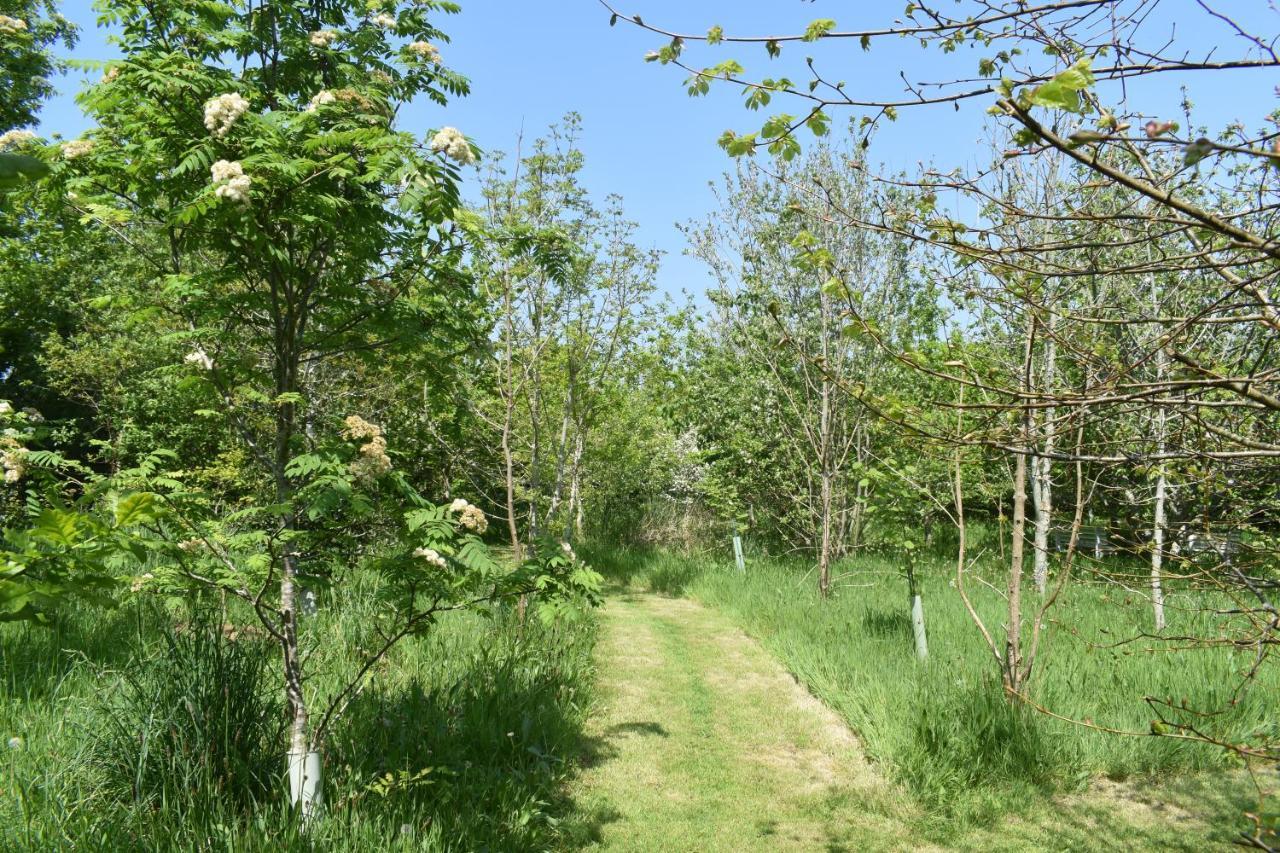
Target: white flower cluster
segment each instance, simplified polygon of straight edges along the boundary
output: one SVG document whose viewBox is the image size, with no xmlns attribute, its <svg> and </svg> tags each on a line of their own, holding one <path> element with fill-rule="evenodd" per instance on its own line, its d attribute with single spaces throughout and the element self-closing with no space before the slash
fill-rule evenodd
<svg viewBox="0 0 1280 853">
<path fill-rule="evenodd" d="M 332 91 L 326 89 L 318 92 L 311 98 L 305 112 L 315 112 L 319 107 L 334 103 L 338 99 Z"/>
<path fill-rule="evenodd" d="M 320 30 L 309 33 L 309 41 L 312 46 L 320 48 L 326 48 L 337 38 L 337 33 L 331 30 Z"/>
<path fill-rule="evenodd" d="M 154 579 L 154 575 L 150 571 L 134 578 L 130 586 L 131 592 L 136 593 L 141 592 L 148 582 Z"/>
<path fill-rule="evenodd" d="M 184 540 L 177 543 L 177 547 L 184 552 L 189 553 L 193 553 L 197 552 L 203 548 L 205 543 L 202 539 L 194 538 L 192 539 Z"/>
<path fill-rule="evenodd" d="M 242 204 L 248 204 L 248 192 L 251 182 L 251 178 L 243 173 L 242 165 L 237 161 L 219 160 L 212 165 L 211 170 L 212 180 L 216 188 L 215 193 L 218 198 Z"/>
<path fill-rule="evenodd" d="M 425 41 L 416 41 L 407 45 L 407 50 L 415 54 L 420 58 L 438 64 L 441 60 L 439 49 L 434 45 Z"/>
<path fill-rule="evenodd" d="M 561 549 L 567 558 L 572 561 L 576 561 L 577 557 L 569 541 L 561 541 Z"/>
<path fill-rule="evenodd" d="M 196 347 L 193 351 L 189 353 L 184 357 L 184 361 L 189 364 L 193 364 L 197 365 L 205 370 L 214 370 L 214 363 L 211 357 L 200 347 Z"/>
<path fill-rule="evenodd" d="M 3 15 L 0 15 L 0 33 L 7 34 L 14 34 L 28 30 L 28 25 L 24 20 L 18 19 Z"/>
<path fill-rule="evenodd" d="M 19 146 L 33 141 L 37 138 L 35 133 L 26 129 L 12 129 L 0 135 L 0 150 Z"/>
<path fill-rule="evenodd" d="M 434 135 L 430 144 L 433 151 L 444 154 L 458 163 L 465 165 L 473 163 L 475 158 L 471 148 L 465 138 L 457 128 L 451 127 L 445 127 Z"/>
<path fill-rule="evenodd" d="M 344 420 L 345 426 L 342 435 L 349 440 L 364 441 L 358 458 L 350 463 L 349 469 L 353 475 L 362 480 L 372 480 L 387 473 L 392 467 L 391 461 L 386 452 L 387 443 L 380 427 L 363 419 L 357 415 L 351 415 Z"/>
<path fill-rule="evenodd" d="M 94 141 L 87 139 L 79 139 L 66 142 L 61 146 L 61 153 L 63 158 L 67 160 L 71 160 L 91 152 L 94 146 Z"/>
<path fill-rule="evenodd" d="M 384 28 L 393 29 L 397 26 L 397 20 L 394 16 L 384 12 L 379 14 L 372 18 L 373 23 Z"/>
<path fill-rule="evenodd" d="M 487 530 L 488 524 L 487 518 L 482 510 L 462 498 L 455 498 L 450 505 L 449 510 L 459 514 L 459 523 L 465 528 L 481 535 Z"/>
<path fill-rule="evenodd" d="M 113 65 L 107 69 L 100 81 L 103 84 L 108 84 L 114 81 L 120 75 L 120 67 L 117 65 Z"/>
<path fill-rule="evenodd" d="M 249 101 L 238 93 L 224 93 L 206 102 L 204 109 L 204 125 L 215 137 L 220 138 L 224 137 L 234 124 L 249 109 Z"/>
<path fill-rule="evenodd" d="M 14 439 L 6 437 L 5 444 L 9 446 L 0 455 L 0 463 L 4 470 L 4 482 L 9 484 L 18 483 L 26 473 L 26 450 L 18 445 Z"/>
<path fill-rule="evenodd" d="M 433 549 L 419 547 L 414 550 L 413 557 L 424 559 L 429 564 L 445 570 L 448 566 L 447 561 L 440 553 Z"/>
<path fill-rule="evenodd" d="M 26 473 L 26 450 L 19 442 L 20 431 L 10 427 L 0 433 L 0 466 L 4 470 L 3 478 L 5 483 L 17 483 Z M 13 407 L 8 401 L 0 400 L 0 415 L 13 415 Z M 38 423 L 44 419 L 33 409 L 23 409 L 30 419 Z"/>
</svg>

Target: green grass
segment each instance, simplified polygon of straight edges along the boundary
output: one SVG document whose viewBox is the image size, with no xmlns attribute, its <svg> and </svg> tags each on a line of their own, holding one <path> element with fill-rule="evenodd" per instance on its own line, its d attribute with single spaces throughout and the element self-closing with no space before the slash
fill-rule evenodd
<svg viewBox="0 0 1280 853">
<path fill-rule="evenodd" d="M 945 815 L 952 828 L 989 825 L 1000 816 L 1040 808 L 1051 795 L 1083 790 L 1096 776 L 1129 781 L 1139 788 L 1207 772 L 1223 773 L 1234 765 L 1220 748 L 1167 738 L 1105 734 L 1010 705 L 1002 699 L 993 660 L 951 585 L 951 566 L 942 559 L 920 563 L 931 656 L 925 663 L 915 660 L 905 586 L 892 559 L 869 557 L 837 567 L 840 580 L 833 601 L 818 600 L 814 575 L 800 562 L 752 559 L 744 577 L 728 563 L 667 553 L 594 554 L 594 562 L 624 584 L 692 597 L 724 612 L 771 651 L 822 700 L 847 720 L 878 767 L 932 813 Z M 1154 715 L 1143 697 L 1188 701 L 1194 708 L 1228 707 L 1238 676 L 1253 663 L 1250 650 L 1170 650 L 1183 644 L 1145 640 L 1111 649 L 1105 645 L 1143 630 L 1149 616 L 1140 599 L 1108 584 L 1073 583 L 1053 611 L 1032 691 L 1035 700 L 1063 715 L 1141 734 L 1148 732 Z M 1254 687 L 1223 714 L 1197 722 L 1205 729 L 1229 739 L 1274 725 L 1274 698 L 1280 691 L 1276 667 L 1266 667 Z M 1196 592 L 1176 589 L 1170 596 L 1171 630 L 1178 634 L 1216 634 L 1215 618 L 1199 609 Z M 1243 826 L 1238 816 L 1257 805 L 1235 781 L 1219 794 L 1216 834 L 1221 841 Z M 997 593 L 975 582 L 971 594 L 989 626 L 999 627 L 1002 601 Z"/>
<path fill-rule="evenodd" d="M 444 617 L 430 636 L 403 642 L 337 728 L 327 749 L 326 812 L 304 839 L 283 804 L 285 788 L 277 649 L 253 637 L 192 643 L 193 629 L 172 630 L 191 615 L 154 606 L 115 610 L 79 609 L 52 629 L 0 625 L 0 736 L 21 738 L 21 748 L 7 750 L 0 774 L 0 849 L 302 850 L 420 850 L 535 849 L 556 846 L 574 818 L 562 791 L 589 706 L 595 621 L 590 613 L 548 628 L 532 620 L 521 630 L 509 611 L 490 619 L 463 615 Z M 341 613 L 326 607 L 306 628 L 319 689 L 360 663 L 376 615 L 363 605 L 358 587 Z M 249 697 L 270 709 L 255 733 L 241 706 Z M 411 782 L 378 786 L 388 775 Z M 221 647 L 221 664 L 209 651 Z"/>
</svg>

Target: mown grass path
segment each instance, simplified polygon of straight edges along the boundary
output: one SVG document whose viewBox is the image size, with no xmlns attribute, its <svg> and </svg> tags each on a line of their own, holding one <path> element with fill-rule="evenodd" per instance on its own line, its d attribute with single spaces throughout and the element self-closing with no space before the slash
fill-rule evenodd
<svg viewBox="0 0 1280 853">
<path fill-rule="evenodd" d="M 876 773 L 843 720 L 795 681 L 775 656 L 741 631 L 727 615 L 693 601 L 628 590 L 613 594 L 604 608 L 596 652 L 599 703 L 588 722 L 581 770 L 570 791 L 575 815 L 566 827 L 566 848 L 619 851 L 722 851 L 793 850 L 822 851 L 943 850 L 1003 851 L 1054 850 L 1229 850 L 1241 807 L 1236 795 L 1244 783 L 1241 778 L 1192 777 L 1155 788 L 1098 781 L 1085 793 L 1054 796 L 1023 812 L 1004 816 L 990 825 L 949 828 L 947 817 L 928 814 L 906 791 Z"/>
<path fill-rule="evenodd" d="M 866 762 L 845 723 L 796 683 L 774 658 L 720 614 L 688 600 L 625 592 L 612 598 L 605 609 L 598 649 L 601 704 L 589 725 L 586 765 L 575 787 L 579 807 L 594 815 L 592 846 L 612 850 L 815 850 L 920 849 L 909 841 L 896 799 Z"/>
</svg>

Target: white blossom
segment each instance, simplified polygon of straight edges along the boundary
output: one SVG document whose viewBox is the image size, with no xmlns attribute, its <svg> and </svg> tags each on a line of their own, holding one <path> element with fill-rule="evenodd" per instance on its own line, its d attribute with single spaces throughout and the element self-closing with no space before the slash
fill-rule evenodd
<svg viewBox="0 0 1280 853">
<path fill-rule="evenodd" d="M 440 63 L 440 53 L 438 48 L 433 44 L 423 41 L 416 41 L 407 45 L 407 49 L 421 58 L 431 62 Z"/>
<path fill-rule="evenodd" d="M 213 370 L 214 366 L 213 360 L 200 346 L 195 349 L 184 357 L 184 361 L 189 364 L 195 364 L 206 370 Z"/>
<path fill-rule="evenodd" d="M 84 139 L 66 141 L 61 147 L 61 153 L 63 158 L 69 160 L 79 157 L 92 151 L 94 144 L 94 140 Z"/>
<path fill-rule="evenodd" d="M 227 183 L 216 188 L 215 195 L 219 198 L 241 204 L 248 204 L 248 192 L 251 182 L 251 178 L 243 175 L 232 179 Z"/>
<path fill-rule="evenodd" d="M 32 142 L 37 138 L 35 133 L 26 129 L 12 129 L 0 135 L 0 150 L 17 147 L 24 144 Z"/>
<path fill-rule="evenodd" d="M 28 25 L 24 20 L 18 19 L 3 15 L 0 15 L 0 33 L 7 34 L 14 34 L 28 30 Z"/>
<path fill-rule="evenodd" d="M 344 421 L 343 437 L 352 440 L 366 440 L 381 437 L 384 433 L 379 425 L 369 422 L 357 415 L 350 415 Z"/>
<path fill-rule="evenodd" d="M 377 25 L 389 29 L 394 29 L 397 25 L 397 21 L 394 16 L 384 12 L 379 14 L 372 18 L 372 22 Z"/>
<path fill-rule="evenodd" d="M 26 473 L 26 449 L 14 446 L 0 454 L 0 465 L 4 470 L 4 482 L 10 484 L 19 482 Z"/>
<path fill-rule="evenodd" d="M 451 127 L 445 127 L 434 135 L 430 144 L 433 151 L 442 153 L 457 162 L 464 165 L 473 163 L 475 158 L 471 148 L 465 138 L 457 128 Z"/>
<path fill-rule="evenodd" d="M 337 33 L 331 30 L 312 31 L 309 35 L 310 45 L 321 48 L 326 48 L 337 38 Z"/>
<path fill-rule="evenodd" d="M 120 68 L 118 65 L 113 65 L 107 69 L 100 81 L 103 84 L 107 84 L 112 82 L 119 76 Z"/>
<path fill-rule="evenodd" d="M 33 407 L 23 407 L 22 412 L 30 422 L 35 424 L 44 423 L 45 419 L 41 412 Z"/>
<path fill-rule="evenodd" d="M 219 160 L 212 165 L 211 170 L 212 179 L 215 186 L 215 195 L 219 198 L 243 204 L 248 203 L 248 192 L 251 182 L 251 178 L 243 173 L 243 168 L 238 161 Z"/>
<path fill-rule="evenodd" d="M 448 564 L 444 557 L 434 549 L 418 547 L 414 550 L 413 556 L 424 560 L 429 564 L 442 569 L 447 568 Z"/>
<path fill-rule="evenodd" d="M 488 525 L 487 518 L 482 510 L 462 498 L 455 498 L 450 505 L 448 511 L 459 514 L 459 523 L 462 527 L 482 535 L 487 529 Z"/>
<path fill-rule="evenodd" d="M 13 736 L 8 739 L 7 743 L 9 750 L 21 750 L 24 745 L 22 738 L 17 736 Z"/>
<path fill-rule="evenodd" d="M 9 414 L 13 412 L 12 405 L 8 401 L 0 400 L 0 414 Z"/>
<path fill-rule="evenodd" d="M 372 480 L 389 472 L 393 466 L 386 452 L 387 443 L 380 426 L 369 422 L 357 415 L 350 415 L 344 421 L 345 427 L 342 433 L 346 439 L 366 442 L 360 447 L 359 456 L 348 465 L 349 470 L 358 480 Z"/>
<path fill-rule="evenodd" d="M 329 90 L 322 90 L 312 96 L 305 112 L 315 112 L 319 107 L 334 103 L 337 99 L 333 92 Z"/>
<path fill-rule="evenodd" d="M 234 124 L 249 108 L 249 101 L 237 93 L 224 93 L 206 102 L 204 109 L 204 125 L 215 137 L 220 138 L 224 137 Z"/>
<path fill-rule="evenodd" d="M 152 580 L 154 577 L 152 573 L 148 572 L 136 577 L 132 582 L 130 587 L 132 592 L 136 593 L 141 591 L 148 581 Z"/>
</svg>

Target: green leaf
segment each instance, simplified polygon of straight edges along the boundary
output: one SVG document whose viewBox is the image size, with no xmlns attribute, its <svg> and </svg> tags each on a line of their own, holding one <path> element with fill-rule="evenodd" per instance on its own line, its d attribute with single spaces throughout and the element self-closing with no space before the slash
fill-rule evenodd
<svg viewBox="0 0 1280 853">
<path fill-rule="evenodd" d="M 119 502 L 116 508 L 115 517 L 115 523 L 117 527 L 126 527 L 143 523 L 155 519 L 158 513 L 158 509 L 155 495 L 148 492 L 139 492 L 127 496 Z"/>
<path fill-rule="evenodd" d="M 805 123 L 808 128 L 814 135 L 819 137 L 826 136 L 829 131 L 830 121 L 828 116 L 820 110 L 814 112 L 807 118 Z"/>
<path fill-rule="evenodd" d="M 811 22 L 807 27 L 801 39 L 808 42 L 816 41 L 828 34 L 836 26 L 836 22 L 832 19 L 818 19 Z"/>
<path fill-rule="evenodd" d="M 1034 89 L 1029 93 L 1029 102 L 1034 105 L 1076 113 L 1084 112 L 1079 92 L 1094 86 L 1095 79 L 1090 69 L 1090 59 L 1086 57 L 1079 60 L 1068 68 Z"/>
<path fill-rule="evenodd" d="M 721 26 L 717 25 L 710 28 L 707 34 L 706 40 L 708 45 L 715 45 L 720 43 L 723 38 L 723 30 Z"/>
</svg>

